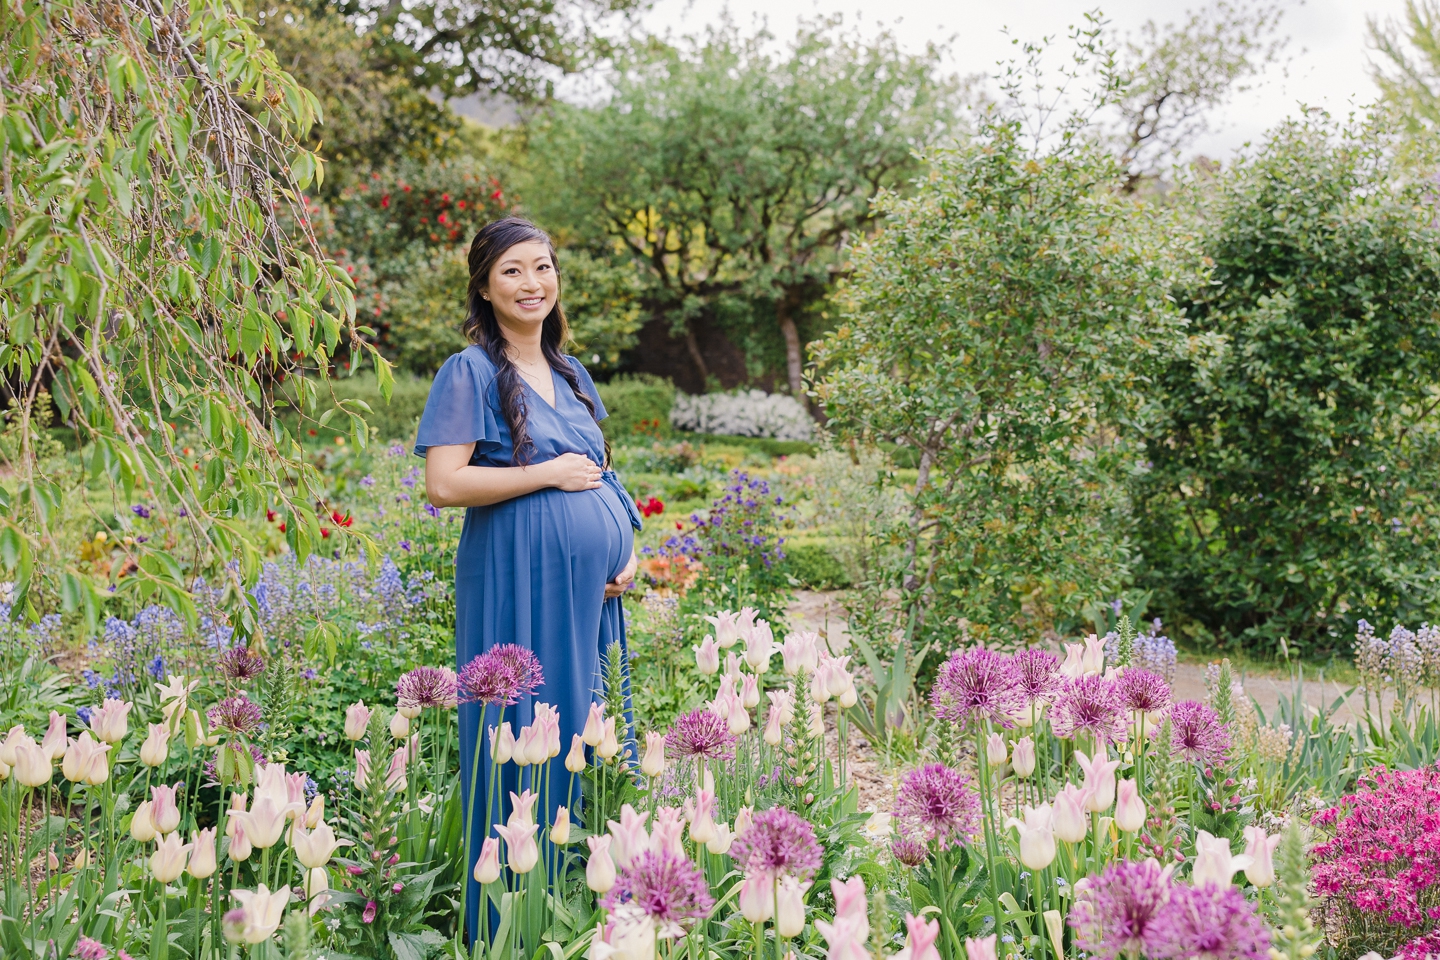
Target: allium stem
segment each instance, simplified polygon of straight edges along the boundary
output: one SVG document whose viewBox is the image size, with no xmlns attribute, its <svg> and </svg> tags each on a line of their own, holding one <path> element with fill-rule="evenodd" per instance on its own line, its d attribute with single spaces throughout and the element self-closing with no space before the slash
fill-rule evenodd
<svg viewBox="0 0 1440 960">
<path fill-rule="evenodd" d="M 998 860 L 998 850 L 990 801 L 990 786 L 991 772 L 986 749 L 986 724 L 976 724 L 977 764 L 980 772 L 983 821 L 985 834 L 987 863 L 992 906 L 996 933 L 1000 932 L 1002 927 L 1002 915 L 995 867 Z M 997 948 L 1002 959 L 1005 954 L 1005 945 L 997 937 Z"/>
</svg>

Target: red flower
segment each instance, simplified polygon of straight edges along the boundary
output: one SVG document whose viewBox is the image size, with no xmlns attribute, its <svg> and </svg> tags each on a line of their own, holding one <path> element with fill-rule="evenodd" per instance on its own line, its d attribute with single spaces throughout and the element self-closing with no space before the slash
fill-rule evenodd
<svg viewBox="0 0 1440 960">
<path fill-rule="evenodd" d="M 466 201 L 461 199 L 458 203 L 458 209 L 466 209 Z"/>
<path fill-rule="evenodd" d="M 274 522 L 276 515 L 274 509 L 266 509 L 266 516 L 267 522 Z"/>
<path fill-rule="evenodd" d="M 448 218 L 446 213 L 442 212 L 437 216 L 437 222 L 443 224 L 448 223 Z"/>
<path fill-rule="evenodd" d="M 390 204 L 390 198 L 388 194 L 384 194 L 386 195 L 382 195 L 381 201 L 381 205 L 382 209 L 386 209 Z"/>
<path fill-rule="evenodd" d="M 353 523 L 353 518 L 347 513 L 342 515 L 337 509 L 331 512 L 331 519 L 338 525 L 342 527 L 350 527 Z"/>
<path fill-rule="evenodd" d="M 279 525 L 278 530 L 283 533 L 286 532 L 286 524 L 283 520 Z"/>
<path fill-rule="evenodd" d="M 402 185 L 402 190 L 407 193 L 411 192 L 412 188 L 408 185 Z"/>
<path fill-rule="evenodd" d="M 330 535 L 330 529 L 322 527 L 321 532 L 322 538 L 328 538 Z"/>
<path fill-rule="evenodd" d="M 419 218 L 419 222 L 423 224 L 428 223 L 428 218 L 424 217 Z"/>
<path fill-rule="evenodd" d="M 450 196 L 447 192 L 446 194 L 442 194 L 441 201 L 447 203 L 451 200 Z"/>
<path fill-rule="evenodd" d="M 318 435 L 318 431 L 311 427 L 308 431 L 308 435 L 313 437 Z"/>
<path fill-rule="evenodd" d="M 502 190 L 497 189 L 491 194 L 490 199 L 498 201 L 502 199 L 503 194 Z"/>
</svg>

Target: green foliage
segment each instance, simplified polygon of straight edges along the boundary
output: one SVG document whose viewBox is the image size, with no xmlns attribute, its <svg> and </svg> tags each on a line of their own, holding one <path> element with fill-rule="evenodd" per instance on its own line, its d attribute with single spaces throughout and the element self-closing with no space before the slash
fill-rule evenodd
<svg viewBox="0 0 1440 960">
<path fill-rule="evenodd" d="M 438 157 L 461 126 L 458 118 L 399 73 L 375 68 L 374 51 L 380 35 L 372 30 L 361 34 L 336 12 L 281 2 L 256 9 L 257 32 L 287 71 L 318 99 L 324 123 L 312 131 L 307 144 L 321 152 L 336 165 L 325 189 L 331 194 L 364 176 L 370 167 L 386 166 L 406 157 L 421 162 Z"/>
<path fill-rule="evenodd" d="M 874 215 L 868 200 L 882 187 L 902 187 L 919 168 L 912 154 L 946 138 L 955 120 L 956 85 L 935 75 L 941 52 L 932 47 L 919 57 L 903 54 L 888 33 L 868 43 L 841 29 L 838 19 L 806 24 L 783 55 L 771 55 L 769 35 L 743 38 L 729 25 L 681 49 L 654 41 L 633 47 L 614 64 L 612 99 L 597 109 L 555 104 L 532 123 L 529 145 L 534 185 L 526 193 L 540 221 L 572 236 L 603 258 L 635 264 L 644 274 L 644 306 L 681 333 L 702 313 L 726 327 L 735 343 L 788 360 L 791 391 L 800 393 L 800 323 L 824 319 L 812 314 L 841 264 L 841 244 L 870 228 Z M 704 365 L 697 345 L 691 356 Z"/>
<path fill-rule="evenodd" d="M 302 557 L 320 540 L 313 502 L 324 494 L 319 475 L 274 412 L 271 384 L 296 370 L 299 403 L 312 413 L 336 352 L 374 360 L 383 392 L 389 392 L 390 366 L 354 324 L 354 294 L 346 271 L 323 257 L 309 229 L 302 191 L 323 176 L 320 159 L 297 143 L 318 121 L 318 101 L 286 75 L 238 10 L 225 3 L 96 5 L 85 0 L 32 0 L 9 9 L 0 30 L 8 71 L 0 144 L 8 188 L 0 214 L 0 369 L 21 396 L 19 436 L 28 437 L 39 389 L 49 387 L 57 412 L 82 442 L 84 474 L 112 485 L 112 496 L 128 503 L 141 490 L 148 501 L 182 517 L 194 547 L 183 560 L 164 541 L 134 544 L 135 572 L 118 583 L 118 594 L 144 600 L 158 593 L 188 617 L 194 614 L 186 579 L 200 569 L 239 558 L 238 577 L 252 580 L 260 558 L 242 523 L 274 504 L 289 518 L 287 540 Z M 18 582 L 16 610 L 36 613 L 26 602 L 38 559 L 68 610 L 82 610 L 93 627 L 108 597 L 50 534 L 69 510 L 60 480 L 23 439 L 0 495 L 0 560 Z M 361 407 L 341 404 L 322 415 L 348 424 L 357 444 L 367 440 Z M 198 468 L 178 447 L 183 433 L 203 437 L 207 450 Z M 237 629 L 246 634 L 255 625 L 251 608 L 243 604 Z"/>
<path fill-rule="evenodd" d="M 842 589 L 851 586 L 851 581 L 847 570 L 827 541 L 796 542 L 792 540 L 786 543 L 785 572 L 803 587 L 818 590 Z"/>
<path fill-rule="evenodd" d="M 631 438 L 668 437 L 671 433 L 669 417 L 676 391 L 672 381 L 651 374 L 618 375 L 608 382 L 598 385 L 598 391 L 609 415 L 601 424 L 611 441 L 624 441 Z"/>
<path fill-rule="evenodd" d="M 1160 371 L 1154 393 L 1166 416 L 1146 446 L 1153 468 L 1136 482 L 1145 583 L 1157 590 L 1151 607 L 1197 641 L 1272 650 L 1287 636 L 1291 649 L 1315 654 L 1338 647 L 1359 615 L 1375 622 L 1433 619 L 1440 610 L 1440 581 L 1434 571 L 1440 431 L 1432 412 L 1440 398 L 1440 300 L 1440 258 L 1431 187 L 1408 176 L 1378 125 L 1342 130 L 1320 118 L 1284 124 L 1254 157 L 1239 161 L 1224 177 L 1192 186 L 1194 243 L 1208 270 L 1177 287 L 1176 297 L 1188 320 L 1188 340 Z"/>
<path fill-rule="evenodd" d="M 1114 160 L 1074 137 L 1063 137 L 1050 152 L 1033 157 L 1020 144 L 1020 122 L 990 114 L 970 146 L 934 154 L 929 175 L 914 198 L 882 197 L 888 228 L 853 255 L 854 274 L 837 295 L 844 322 L 814 350 L 819 372 L 816 392 L 840 438 L 900 443 L 919 452 L 918 474 L 905 491 L 911 510 L 880 533 L 904 553 L 899 569 L 881 571 L 884 589 L 903 587 L 906 599 L 886 633 L 908 628 L 912 611 L 921 634 L 953 647 L 959 632 L 1001 643 L 1024 642 L 1062 625 L 1122 583 L 1130 565 L 1123 483 L 1134 465 L 1134 451 L 1112 425 L 1139 418 L 1144 365 L 1175 328 L 1176 316 L 1159 292 L 1165 278 L 1165 263 L 1154 248 L 1154 214 L 1119 194 L 1124 172 Z"/>
<path fill-rule="evenodd" d="M 1440 123 L 1440 4 L 1433 0 L 1406 0 L 1403 24 L 1388 20 L 1382 23 L 1376 18 L 1369 18 L 1370 43 L 1382 56 L 1379 62 L 1370 64 L 1372 76 L 1387 102 L 1401 114 L 1412 131 L 1432 133 Z"/>
</svg>

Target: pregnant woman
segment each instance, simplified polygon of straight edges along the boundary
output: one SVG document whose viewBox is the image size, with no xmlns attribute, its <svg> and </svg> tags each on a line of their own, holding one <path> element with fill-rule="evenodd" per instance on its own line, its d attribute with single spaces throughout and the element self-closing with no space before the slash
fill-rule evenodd
<svg viewBox="0 0 1440 960">
<path fill-rule="evenodd" d="M 504 712 L 516 730 L 533 721 L 536 702 L 558 707 L 563 745 L 580 732 L 601 685 L 601 653 L 626 637 L 620 595 L 631 585 L 636 567 L 632 532 L 641 524 L 633 502 L 608 466 L 606 444 L 598 423 L 606 414 L 591 377 L 578 361 L 560 352 L 570 333 L 559 301 L 560 281 L 553 244 L 545 233 L 526 220 L 508 218 L 485 225 L 470 248 L 465 333 L 472 345 L 447 359 L 434 380 L 419 427 L 415 453 L 425 457 L 427 498 L 438 507 L 467 507 L 456 559 L 456 653 L 459 667 L 497 644 L 516 644 L 534 653 L 543 671 L 543 687 Z M 489 758 L 483 758 L 473 798 L 470 794 L 471 770 L 481 714 L 478 703 L 459 708 L 464 810 L 491 796 Z M 574 800 L 553 785 L 570 782 L 563 767 L 550 771 L 548 809 L 535 811 L 542 829 L 562 803 L 574 810 Z M 500 823 L 509 815 L 509 791 L 518 789 L 514 765 L 501 768 L 500 805 L 488 819 Z M 467 865 L 466 919 L 471 938 L 478 929 L 480 889 Z M 471 851 L 480 851 L 485 818 L 478 809 L 472 819 Z M 486 717 L 487 725 L 499 725 L 493 707 Z"/>
</svg>

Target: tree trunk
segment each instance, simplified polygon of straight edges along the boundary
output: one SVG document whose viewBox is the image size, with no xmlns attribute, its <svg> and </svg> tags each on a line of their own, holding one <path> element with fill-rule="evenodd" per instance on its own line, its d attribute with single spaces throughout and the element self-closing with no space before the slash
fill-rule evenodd
<svg viewBox="0 0 1440 960">
<path fill-rule="evenodd" d="M 704 392 L 709 387 L 709 371 L 699 347 L 698 341 L 690 322 L 685 321 L 685 339 L 687 348 L 700 376 L 701 382 L 701 391 Z"/>
<path fill-rule="evenodd" d="M 790 297 L 786 295 L 780 298 L 777 308 L 777 316 L 786 347 L 787 377 L 791 393 L 797 399 L 808 404 L 804 396 L 803 371 L 803 352 L 797 327 L 791 315 Z"/>
</svg>

